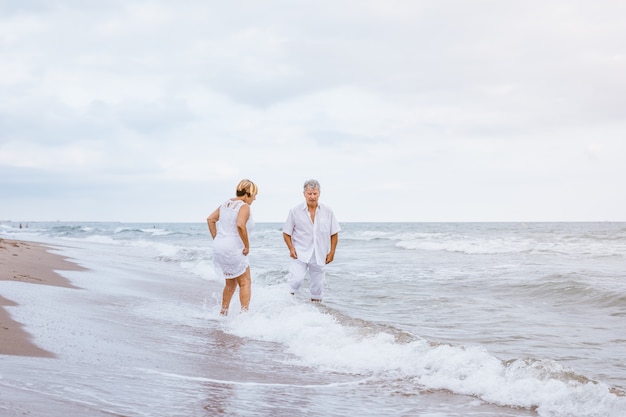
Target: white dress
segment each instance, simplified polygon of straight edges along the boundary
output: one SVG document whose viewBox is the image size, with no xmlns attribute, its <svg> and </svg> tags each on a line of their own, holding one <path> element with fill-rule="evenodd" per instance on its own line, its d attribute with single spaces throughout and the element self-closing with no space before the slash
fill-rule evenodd
<svg viewBox="0 0 626 417">
<path fill-rule="evenodd" d="M 213 256 L 214 260 L 214 267 L 217 274 L 222 276 L 226 279 L 230 279 L 235 278 L 243 274 L 249 265 L 247 256 L 243 254 L 244 245 L 238 232 L 237 227 L 237 219 L 240 208 L 246 203 L 241 200 L 228 200 L 220 206 L 219 220 L 217 223 L 217 234 L 213 244 L 214 252 Z M 251 214 L 246 226 L 249 232 L 254 225 Z"/>
</svg>

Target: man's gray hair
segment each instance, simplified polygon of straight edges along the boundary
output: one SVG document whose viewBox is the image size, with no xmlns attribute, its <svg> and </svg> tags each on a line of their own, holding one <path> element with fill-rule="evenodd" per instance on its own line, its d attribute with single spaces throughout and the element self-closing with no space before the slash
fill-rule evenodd
<svg viewBox="0 0 626 417">
<path fill-rule="evenodd" d="M 309 188 L 316 189 L 319 191 L 321 191 L 321 187 L 319 182 L 318 181 L 314 179 L 310 179 L 310 180 L 305 181 L 304 186 L 304 191 L 308 190 L 306 189 Z"/>
</svg>

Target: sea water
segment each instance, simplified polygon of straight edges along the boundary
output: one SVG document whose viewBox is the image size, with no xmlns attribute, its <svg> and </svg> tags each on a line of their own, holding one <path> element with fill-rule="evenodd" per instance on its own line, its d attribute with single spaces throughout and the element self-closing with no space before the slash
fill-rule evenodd
<svg viewBox="0 0 626 417">
<path fill-rule="evenodd" d="M 77 408 L 93 415 L 153 416 L 357 416 L 626 416 L 626 223 L 343 223 L 334 263 L 328 266 L 325 300 L 320 305 L 309 302 L 308 280 L 299 293 L 291 297 L 285 282 L 290 259 L 279 223 L 260 223 L 251 233 L 252 299 L 249 312 L 240 314 L 237 293 L 233 298 L 229 317 L 219 316 L 223 280 L 212 269 L 212 242 L 206 224 L 55 223 L 30 223 L 27 228 L 11 223 L 0 224 L 0 236 L 49 243 L 59 253 L 90 269 L 60 272 L 81 289 L 54 288 L 16 282 L 0 282 L 0 294 L 20 304 L 8 309 L 14 319 L 24 323 L 37 345 L 55 354 L 54 358 L 0 357 L 0 416 L 32 410 L 15 402 L 23 395 L 46 399 L 51 415 Z"/>
</svg>

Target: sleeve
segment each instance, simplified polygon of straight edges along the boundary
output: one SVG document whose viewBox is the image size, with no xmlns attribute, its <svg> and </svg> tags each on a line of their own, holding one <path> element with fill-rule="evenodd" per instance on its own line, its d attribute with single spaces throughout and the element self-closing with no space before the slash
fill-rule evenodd
<svg viewBox="0 0 626 417">
<path fill-rule="evenodd" d="M 293 212 L 293 209 L 289 211 L 289 213 L 287 219 L 284 224 L 283 229 L 283 233 L 292 236 L 295 225 L 295 220 Z"/>
<path fill-rule="evenodd" d="M 330 231 L 331 236 L 341 231 L 341 228 L 333 212 L 331 216 L 331 233 Z"/>
</svg>

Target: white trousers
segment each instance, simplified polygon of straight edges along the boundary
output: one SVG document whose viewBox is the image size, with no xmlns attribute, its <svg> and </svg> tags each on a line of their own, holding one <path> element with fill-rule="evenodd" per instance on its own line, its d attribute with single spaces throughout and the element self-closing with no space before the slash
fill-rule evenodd
<svg viewBox="0 0 626 417">
<path fill-rule="evenodd" d="M 320 300 L 323 298 L 325 278 L 325 265 L 318 265 L 315 261 L 314 255 L 311 260 L 307 263 L 297 259 L 292 259 L 289 269 L 288 282 L 292 293 L 296 293 L 299 289 L 308 271 L 310 283 L 310 294 L 312 299 Z"/>
</svg>

